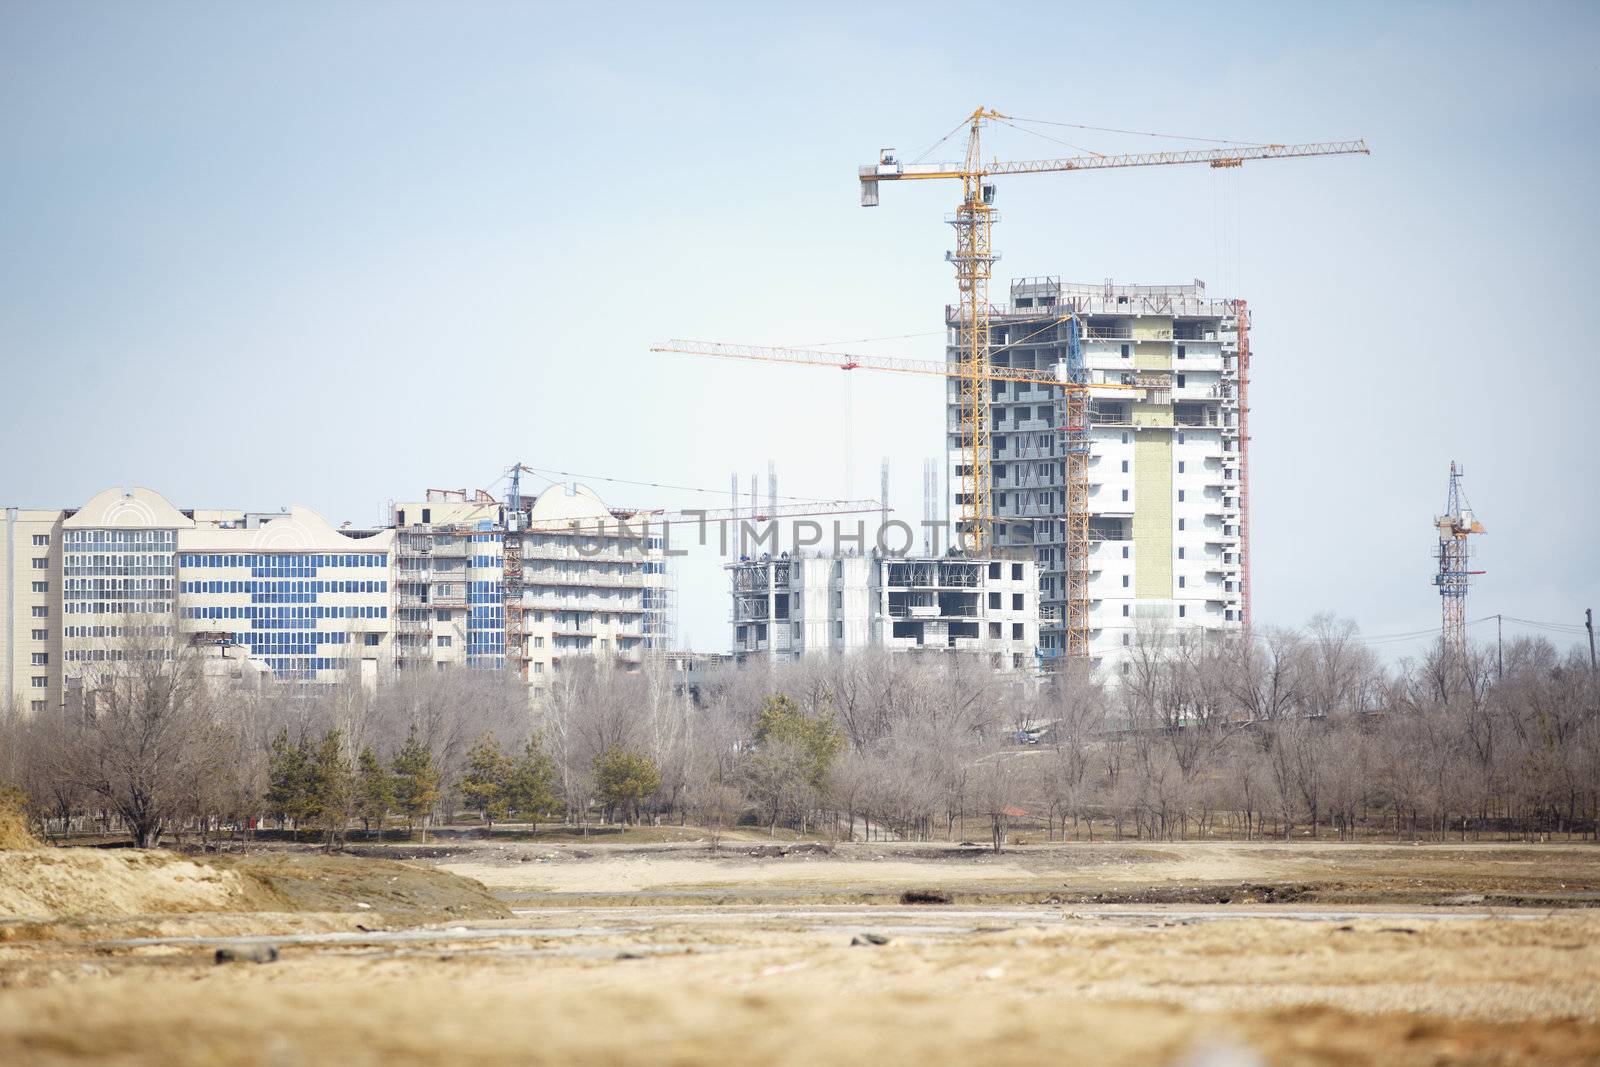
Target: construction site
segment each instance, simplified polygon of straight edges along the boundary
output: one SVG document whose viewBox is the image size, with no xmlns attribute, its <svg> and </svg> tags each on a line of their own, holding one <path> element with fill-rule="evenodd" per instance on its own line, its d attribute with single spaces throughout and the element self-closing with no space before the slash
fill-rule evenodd
<svg viewBox="0 0 1600 1067">
<path fill-rule="evenodd" d="M 156 1 L 0 10 L 8 52 L 0 145 L 16 192 L 0 223 L 14 256 L 0 332 L 15 351 L 0 556 L 0 1063 L 9 1067 L 533 1064 L 630 1067 L 1096 1063 L 1108 1067 L 1561 1067 L 1600 1064 L 1600 672 L 1586 559 L 1599 475 L 1583 403 L 1600 381 L 1567 341 L 1482 345 L 1483 294 L 1532 293 L 1547 315 L 1582 310 L 1595 288 L 1588 193 L 1600 12 L 1570 6 L 1145 9 L 440 5 L 202 8 Z"/>
</svg>

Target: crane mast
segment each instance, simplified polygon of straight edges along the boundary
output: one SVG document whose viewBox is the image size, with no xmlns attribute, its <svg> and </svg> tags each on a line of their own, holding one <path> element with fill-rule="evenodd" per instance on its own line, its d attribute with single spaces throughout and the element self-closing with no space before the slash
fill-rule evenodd
<svg viewBox="0 0 1600 1067">
<path fill-rule="evenodd" d="M 1470 551 L 1468 536 L 1485 532 L 1483 525 L 1477 521 L 1460 485 L 1463 472 L 1452 460 L 1448 484 L 1445 513 L 1434 518 L 1439 535 L 1438 570 L 1433 582 L 1439 589 L 1442 602 L 1442 649 L 1447 659 L 1456 664 L 1464 663 L 1467 649 L 1466 634 L 1466 600 L 1471 577 L 1485 572 L 1469 570 Z"/>
</svg>

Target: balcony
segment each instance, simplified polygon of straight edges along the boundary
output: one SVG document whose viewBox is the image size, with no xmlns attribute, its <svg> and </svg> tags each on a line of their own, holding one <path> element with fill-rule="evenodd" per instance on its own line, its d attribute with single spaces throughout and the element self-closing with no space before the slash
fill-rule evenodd
<svg viewBox="0 0 1600 1067">
<path fill-rule="evenodd" d="M 529 584 L 582 587 L 587 586 L 613 588 L 643 588 L 647 583 L 645 573 L 637 570 L 619 573 L 579 571 L 565 571 L 548 568 L 539 568 L 525 572 L 524 581 Z"/>
<path fill-rule="evenodd" d="M 557 545 L 525 543 L 523 553 L 524 560 L 549 560 L 580 561 L 592 563 L 638 563 L 661 558 L 660 553 L 647 550 L 640 545 L 632 544 L 625 548 L 612 547 L 600 548 L 585 538 L 583 552 L 572 542 Z"/>
</svg>

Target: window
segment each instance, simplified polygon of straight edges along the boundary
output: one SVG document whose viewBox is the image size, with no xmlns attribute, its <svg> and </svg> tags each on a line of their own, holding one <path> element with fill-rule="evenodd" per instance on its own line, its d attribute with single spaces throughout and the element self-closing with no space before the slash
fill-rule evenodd
<svg viewBox="0 0 1600 1067">
<path fill-rule="evenodd" d="M 44 629 L 33 629 L 31 632 L 33 640 L 40 641 L 48 640 L 48 631 Z"/>
<path fill-rule="evenodd" d="M 543 674 L 544 663 L 540 661 L 531 662 L 531 672 L 535 674 Z"/>
<path fill-rule="evenodd" d="M 1186 385 L 1186 375 L 1181 373 L 1176 375 L 1176 383 L 1177 387 L 1182 388 Z"/>
<path fill-rule="evenodd" d="M 45 711 L 47 702 L 43 700 L 34 700 L 30 702 L 30 711 L 37 713 Z"/>
<path fill-rule="evenodd" d="M 48 569 L 49 562 L 48 557 L 36 557 L 32 558 L 32 569 Z"/>
<path fill-rule="evenodd" d="M 1001 639 L 1001 624 L 997 622 L 990 622 L 988 629 L 988 634 L 991 639 Z"/>
<path fill-rule="evenodd" d="M 48 665 L 48 653 L 44 652 L 35 652 L 31 654 L 31 664 L 34 666 L 44 666 Z"/>
<path fill-rule="evenodd" d="M 49 613 L 48 606 L 40 605 L 34 605 L 31 610 L 32 617 L 37 618 L 47 618 Z"/>
<path fill-rule="evenodd" d="M 1131 669 L 1131 664 L 1125 660 L 1121 665 L 1121 673 L 1125 675 L 1129 674 Z"/>
<path fill-rule="evenodd" d="M 48 688 L 48 680 L 47 676 L 31 676 L 31 684 L 32 688 Z"/>
<path fill-rule="evenodd" d="M 1131 645 L 1131 635 L 1126 632 L 1122 634 L 1122 643 L 1125 647 Z"/>
<path fill-rule="evenodd" d="M 1180 460 L 1178 463 L 1178 473 L 1185 473 L 1185 461 Z"/>
<path fill-rule="evenodd" d="M 423 524 L 431 524 L 431 509 L 423 508 L 421 514 L 421 520 Z"/>
<path fill-rule="evenodd" d="M 1012 598 L 1012 609 L 1019 611 L 1024 610 L 1025 606 L 1025 595 L 1021 593 L 1015 593 Z"/>
<path fill-rule="evenodd" d="M 1186 605 L 1178 605 L 1178 617 L 1182 618 L 1186 616 Z"/>
<path fill-rule="evenodd" d="M 32 592 L 37 593 L 47 593 L 49 587 L 47 581 L 36 581 L 32 583 Z"/>
<path fill-rule="evenodd" d="M 1129 500 L 1129 490 L 1124 488 L 1121 492 L 1121 500 L 1125 502 Z"/>
<path fill-rule="evenodd" d="M 1122 586 L 1127 589 L 1130 585 L 1130 575 L 1122 575 Z"/>
<path fill-rule="evenodd" d="M 1001 594 L 998 592 L 990 592 L 988 595 L 988 608 L 996 610 L 1001 609 Z"/>
<path fill-rule="evenodd" d="M 1185 499 L 1185 491 L 1181 489 L 1177 491 L 1177 498 L 1179 502 L 1183 502 Z"/>
<path fill-rule="evenodd" d="M 1178 547 L 1177 554 L 1179 559 L 1185 559 L 1185 547 Z"/>
<path fill-rule="evenodd" d="M 1126 559 L 1130 558 L 1131 547 L 1127 545 L 1123 545 L 1121 549 L 1122 558 Z"/>
<path fill-rule="evenodd" d="M 436 639 L 436 643 L 437 647 L 444 648 L 451 647 L 453 643 L 453 638 L 449 635 L 439 635 Z"/>
<path fill-rule="evenodd" d="M 1013 623 L 1012 628 L 1012 638 L 1015 640 L 1023 640 L 1025 631 L 1024 624 L 1020 623 Z"/>
<path fill-rule="evenodd" d="M 437 621 L 444 622 L 450 622 L 452 617 L 451 610 L 435 610 L 435 617 Z"/>
<path fill-rule="evenodd" d="M 988 567 L 988 578 L 997 580 L 1002 577 L 1001 563 L 996 562 L 991 562 Z"/>
<path fill-rule="evenodd" d="M 1185 528 L 1185 519 L 1179 518 L 1177 521 L 1178 530 L 1182 532 Z"/>
<path fill-rule="evenodd" d="M 1176 358 L 1181 360 L 1186 358 L 1186 345 L 1176 345 Z M 1179 384 L 1181 385 L 1182 381 L 1180 376 Z"/>
<path fill-rule="evenodd" d="M 1180 589 L 1186 587 L 1186 578 L 1183 576 L 1179 576 L 1178 581 L 1178 585 Z"/>
<path fill-rule="evenodd" d="M 1122 613 L 1123 617 L 1129 617 L 1131 614 L 1131 609 L 1130 605 L 1124 604 L 1122 607 Z"/>
<path fill-rule="evenodd" d="M 1121 433 L 1121 443 L 1125 445 L 1129 443 L 1130 437 L 1128 432 L 1125 431 Z"/>
<path fill-rule="evenodd" d="M 1128 473 L 1131 465 L 1127 459 L 1121 461 L 1120 467 L 1122 473 Z"/>
<path fill-rule="evenodd" d="M 1127 344 L 1122 344 L 1120 347 L 1120 352 L 1121 358 L 1126 359 L 1130 358 L 1131 354 L 1131 345 Z"/>
<path fill-rule="evenodd" d="M 362 635 L 363 637 L 363 646 L 370 647 L 378 646 L 381 641 L 381 634 L 375 633 L 366 633 Z"/>
<path fill-rule="evenodd" d="M 537 648 L 544 648 L 544 636 L 535 636 L 532 640 L 532 647 Z"/>
<path fill-rule="evenodd" d="M 1181 444 L 1185 443 L 1185 436 L 1183 432 L 1179 432 L 1177 436 L 1177 443 L 1181 445 Z"/>
<path fill-rule="evenodd" d="M 1016 563 L 1012 565 L 1012 579 L 1018 581 L 1023 580 L 1024 576 L 1024 566 L 1020 563 Z"/>
<path fill-rule="evenodd" d="M 836 640 L 843 641 L 844 637 L 844 629 L 842 620 L 835 621 L 834 628 L 834 636 Z"/>
<path fill-rule="evenodd" d="M 50 538 L 48 534 L 36 534 L 32 536 L 32 544 L 35 546 L 48 546 Z"/>
</svg>

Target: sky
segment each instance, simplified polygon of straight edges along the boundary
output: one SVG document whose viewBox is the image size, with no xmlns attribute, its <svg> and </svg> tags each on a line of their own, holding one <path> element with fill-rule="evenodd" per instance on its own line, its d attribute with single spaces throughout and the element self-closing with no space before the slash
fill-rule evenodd
<svg viewBox="0 0 1600 1067">
<path fill-rule="evenodd" d="M 874 338 L 861 352 L 939 360 L 955 191 L 939 182 L 884 186 L 881 207 L 861 210 L 854 171 L 887 145 L 916 156 L 981 104 L 1026 119 L 1277 144 L 1365 136 L 1372 156 L 1266 162 L 1223 173 L 1202 166 L 1012 177 L 998 182 L 996 295 L 1013 276 L 1164 285 L 1204 279 L 1212 296 L 1247 298 L 1253 310 L 1252 517 L 1256 621 L 1293 626 L 1324 610 L 1354 619 L 1387 656 L 1419 653 L 1440 616 L 1431 553 L 1452 459 L 1484 526 L 1468 613 L 1574 625 L 1600 599 L 1593 406 L 1600 378 L 1587 319 L 1597 285 L 1600 7 L 1588 4 L 986 4 L 939 4 L 82 3 L 0 1 L 0 268 L 0 504 L 75 507 L 108 485 L 144 484 L 184 507 L 313 507 L 336 522 L 378 523 L 389 500 L 418 499 L 427 487 L 503 488 L 512 463 L 577 475 L 615 506 L 726 507 L 728 478 L 776 471 L 783 496 L 875 498 L 885 457 L 897 515 L 920 519 L 922 460 L 942 450 L 942 386 L 936 379 L 763 366 L 649 352 L 667 337 L 790 345 Z M 712 552 L 696 551 L 677 565 L 682 642 L 707 651 L 728 645 L 726 581 Z M 998 126 L 985 146 L 1002 159 L 1077 154 L 1035 134 Z M 1205 144 L 1034 126 L 1095 152 Z"/>
</svg>

